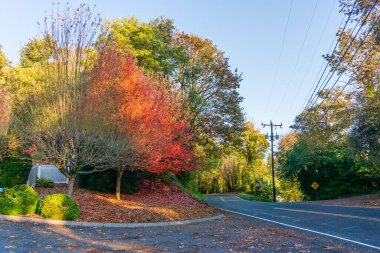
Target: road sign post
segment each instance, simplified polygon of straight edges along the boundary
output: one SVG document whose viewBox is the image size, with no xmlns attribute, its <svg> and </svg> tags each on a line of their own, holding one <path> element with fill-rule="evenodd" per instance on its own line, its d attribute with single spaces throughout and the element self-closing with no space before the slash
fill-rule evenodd
<svg viewBox="0 0 380 253">
<path fill-rule="evenodd" d="M 317 182 L 313 182 L 311 185 L 311 186 L 315 191 L 316 200 L 318 200 L 317 189 L 319 188 L 319 184 Z"/>
</svg>

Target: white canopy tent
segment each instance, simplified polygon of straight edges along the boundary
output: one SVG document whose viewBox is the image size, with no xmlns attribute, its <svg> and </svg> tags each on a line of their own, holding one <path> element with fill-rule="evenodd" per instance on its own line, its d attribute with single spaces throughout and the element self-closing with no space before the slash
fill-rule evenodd
<svg viewBox="0 0 380 253">
<path fill-rule="evenodd" d="M 43 178 L 52 180 L 54 183 L 59 184 L 68 184 L 69 180 L 60 172 L 58 168 L 52 165 L 41 165 L 37 164 L 32 167 L 32 168 L 29 174 L 27 185 L 34 187 L 38 179 L 42 179 Z"/>
</svg>

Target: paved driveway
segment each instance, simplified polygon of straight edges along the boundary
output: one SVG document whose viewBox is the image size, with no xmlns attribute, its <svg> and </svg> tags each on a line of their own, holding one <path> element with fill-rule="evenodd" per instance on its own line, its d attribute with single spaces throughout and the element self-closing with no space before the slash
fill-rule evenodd
<svg viewBox="0 0 380 253">
<path fill-rule="evenodd" d="M 320 205 L 303 203 L 267 203 L 246 201 L 235 196 L 227 195 L 225 196 L 207 196 L 207 202 L 216 207 L 253 219 L 265 221 L 277 225 L 324 236 L 329 237 L 337 241 L 344 241 L 353 243 L 374 250 L 380 250 L 380 208 L 349 207 Z"/>
</svg>

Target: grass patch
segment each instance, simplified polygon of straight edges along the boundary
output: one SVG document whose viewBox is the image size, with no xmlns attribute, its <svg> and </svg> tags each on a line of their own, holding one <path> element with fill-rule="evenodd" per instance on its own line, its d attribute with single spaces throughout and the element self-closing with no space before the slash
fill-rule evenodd
<svg viewBox="0 0 380 253">
<path fill-rule="evenodd" d="M 183 185 L 176 177 L 173 178 L 175 179 L 171 182 L 178 186 L 180 190 L 187 193 L 199 201 L 204 202 L 205 200 L 205 198 L 203 194 L 198 191 L 193 189 L 189 189 L 184 186 Z"/>
<path fill-rule="evenodd" d="M 248 193 L 242 193 L 237 196 L 243 199 L 251 201 L 264 202 L 273 202 L 273 201 L 269 199 L 256 196 L 252 195 Z"/>
<path fill-rule="evenodd" d="M 201 193 L 197 191 L 193 190 L 189 190 L 185 188 L 184 191 L 186 192 L 199 201 L 204 202 L 205 200 L 205 196 Z"/>
<path fill-rule="evenodd" d="M 161 180 L 166 183 L 171 183 L 177 186 L 180 190 L 180 191 L 188 193 L 188 194 L 199 201 L 204 202 L 205 200 L 205 199 L 204 195 L 195 189 L 191 189 L 194 187 L 187 187 L 179 180 L 177 176 L 172 173 L 163 173 L 160 177 Z"/>
</svg>

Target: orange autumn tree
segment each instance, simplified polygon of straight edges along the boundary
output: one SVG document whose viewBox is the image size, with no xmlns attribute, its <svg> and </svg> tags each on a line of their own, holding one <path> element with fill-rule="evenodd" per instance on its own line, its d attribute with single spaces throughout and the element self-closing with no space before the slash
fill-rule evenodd
<svg viewBox="0 0 380 253">
<path fill-rule="evenodd" d="M 174 92 L 167 89 L 165 85 L 146 76 L 137 66 L 134 59 L 129 53 L 123 52 L 113 45 L 102 48 L 99 52 L 99 56 L 91 75 L 88 87 L 85 107 L 89 115 L 105 128 L 116 128 L 115 135 L 122 135 L 131 148 L 128 153 L 120 153 L 120 162 L 114 166 L 117 172 L 116 198 L 120 199 L 120 184 L 122 175 L 125 170 L 139 169 L 148 171 L 155 174 L 159 174 L 168 171 L 176 173 L 193 169 L 193 152 L 191 146 L 191 137 L 188 131 L 188 123 L 184 114 L 180 109 L 180 104 Z"/>
</svg>

